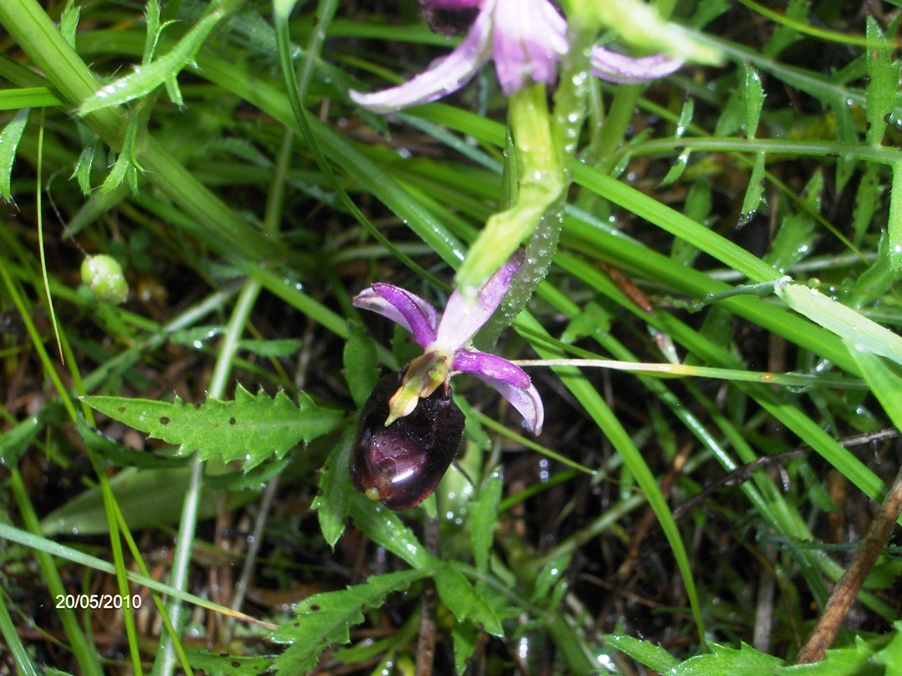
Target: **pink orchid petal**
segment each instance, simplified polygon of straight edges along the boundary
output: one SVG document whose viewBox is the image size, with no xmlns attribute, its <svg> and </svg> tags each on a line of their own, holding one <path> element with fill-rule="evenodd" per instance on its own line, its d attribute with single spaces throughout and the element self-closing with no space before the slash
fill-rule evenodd
<svg viewBox="0 0 902 676">
<path fill-rule="evenodd" d="M 526 77 L 534 82 L 553 83 L 557 76 L 557 59 L 568 51 L 569 45 L 566 34 L 566 21 L 547 0 L 498 0 L 494 14 L 495 36 L 493 47 L 493 56 L 499 81 L 505 94 L 509 95 L 521 89 L 526 83 Z"/>
<path fill-rule="evenodd" d="M 411 332 L 415 342 L 425 348 L 436 340 L 437 313 L 433 306 L 418 296 L 394 285 L 382 283 L 375 283 L 370 287 L 365 289 L 354 298 L 353 306 L 375 312 L 399 324 Z"/>
<path fill-rule="evenodd" d="M 498 380 L 484 375 L 478 372 L 473 372 L 472 375 L 482 380 L 490 385 L 514 407 L 522 416 L 531 432 L 536 435 L 540 435 L 544 422 L 544 408 L 542 400 L 534 385 L 530 384 L 528 388 L 524 389 L 519 388 L 503 380 Z"/>
<path fill-rule="evenodd" d="M 480 375 L 499 381 L 503 381 L 519 389 L 528 389 L 531 383 L 529 376 L 518 366 L 503 358 L 495 355 L 474 350 L 460 349 L 455 354 L 452 367 L 453 371 Z"/>
<path fill-rule="evenodd" d="M 376 113 L 389 113 L 405 108 L 430 102 L 443 97 L 457 90 L 469 81 L 488 60 L 490 55 L 490 45 L 493 28 L 491 12 L 486 10 L 497 0 L 486 0 L 486 4 L 478 15 L 462 43 L 436 65 L 401 85 L 374 93 L 366 94 L 351 90 L 348 95 L 356 103 Z"/>
<path fill-rule="evenodd" d="M 436 340 L 437 346 L 450 352 L 454 352 L 465 345 L 488 320 L 497 308 L 510 286 L 511 280 L 525 258 L 525 253 L 520 249 L 479 289 L 474 300 L 467 299 L 458 291 L 453 292 L 449 299 L 438 327 Z"/>
<path fill-rule="evenodd" d="M 612 82 L 624 84 L 634 84 L 668 75 L 676 71 L 683 65 L 683 61 L 679 59 L 660 54 L 637 58 L 632 58 L 601 47 L 593 47 L 591 54 L 591 65 L 593 74 L 598 77 Z"/>
</svg>

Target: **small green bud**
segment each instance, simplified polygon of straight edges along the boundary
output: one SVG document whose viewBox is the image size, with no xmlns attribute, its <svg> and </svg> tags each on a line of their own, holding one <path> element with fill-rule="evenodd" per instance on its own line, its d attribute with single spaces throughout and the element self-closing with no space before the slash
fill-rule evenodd
<svg viewBox="0 0 902 676">
<path fill-rule="evenodd" d="M 82 281 L 86 284 L 97 299 L 114 304 L 121 304 L 126 300 L 128 293 L 128 284 L 125 278 L 120 264 L 113 257 L 103 254 L 87 256 L 81 267 L 81 273 Z"/>
</svg>

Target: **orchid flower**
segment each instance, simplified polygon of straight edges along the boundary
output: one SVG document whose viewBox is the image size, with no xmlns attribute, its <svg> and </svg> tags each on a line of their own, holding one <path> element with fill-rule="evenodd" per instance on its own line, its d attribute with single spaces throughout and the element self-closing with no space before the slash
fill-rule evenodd
<svg viewBox="0 0 902 676">
<path fill-rule="evenodd" d="M 471 345 L 472 338 L 497 309 L 525 255 L 519 250 L 477 290 L 476 297 L 471 300 L 458 291 L 453 292 L 440 319 L 434 307 L 418 296 L 391 284 L 375 283 L 356 296 L 353 303 L 356 307 L 376 312 L 399 324 L 411 332 L 414 341 L 424 348 L 424 354 L 412 361 L 405 372 L 400 386 L 389 401 L 388 415 L 384 424 L 387 428 L 396 420 L 412 413 L 421 399 L 429 397 L 441 386 L 447 388 L 450 377 L 458 373 L 468 373 L 486 382 L 502 395 L 523 417 L 529 429 L 536 434 L 540 433 L 545 416 L 541 398 L 529 377 L 520 367 L 498 356 L 476 350 Z"/>
<path fill-rule="evenodd" d="M 470 341 L 499 306 L 526 254 L 519 250 L 479 288 L 475 299 L 470 300 L 458 291 L 453 292 L 440 319 L 434 307 L 418 296 L 391 284 L 375 283 L 355 297 L 353 305 L 382 314 L 410 331 L 415 342 L 424 348 L 424 353 L 399 372 L 380 379 L 364 406 L 350 456 L 349 475 L 352 485 L 372 500 L 378 500 L 393 511 L 415 507 L 433 492 L 455 457 L 463 434 L 465 418 L 451 397 L 450 378 L 457 373 L 469 373 L 490 384 L 517 409 L 535 435 L 541 431 L 545 414 L 541 398 L 525 372 L 514 364 L 500 357 L 473 349 Z"/>
<path fill-rule="evenodd" d="M 387 113 L 437 100 L 459 89 L 471 79 L 487 61 L 493 58 L 501 88 L 506 95 L 511 95 L 530 83 L 553 83 L 557 76 L 557 61 L 568 52 L 567 22 L 549 0 L 420 0 L 428 7 L 445 10 L 480 9 L 464 40 L 448 56 L 428 70 L 399 86 L 369 94 L 351 91 L 350 95 L 353 101 L 374 112 Z M 596 46 L 591 53 L 592 72 L 600 78 L 619 83 L 634 83 L 667 75 L 682 66 L 682 60 L 662 55 L 633 58 Z"/>
</svg>

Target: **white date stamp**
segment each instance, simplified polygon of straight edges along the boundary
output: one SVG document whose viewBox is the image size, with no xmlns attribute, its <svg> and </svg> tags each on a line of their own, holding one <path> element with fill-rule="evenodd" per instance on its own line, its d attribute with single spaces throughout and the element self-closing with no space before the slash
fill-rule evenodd
<svg viewBox="0 0 902 676">
<path fill-rule="evenodd" d="M 142 597 L 138 594 L 127 596 L 116 594 L 58 594 L 54 597 L 56 609 L 139 609 L 142 604 Z"/>
</svg>

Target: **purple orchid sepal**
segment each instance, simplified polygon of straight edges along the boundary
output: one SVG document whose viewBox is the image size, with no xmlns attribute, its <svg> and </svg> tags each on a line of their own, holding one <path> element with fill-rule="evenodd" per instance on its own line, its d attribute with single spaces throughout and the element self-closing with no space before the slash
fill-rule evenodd
<svg viewBox="0 0 902 676">
<path fill-rule="evenodd" d="M 368 94 L 350 90 L 350 99 L 373 112 L 388 113 L 437 100 L 461 88 L 490 60 L 494 60 L 500 85 L 505 94 L 511 95 L 531 83 L 553 83 L 557 77 L 557 63 L 569 50 L 566 21 L 549 0 L 423 0 L 425 5 L 433 8 L 450 10 L 480 8 L 477 16 L 462 42 L 446 57 L 424 72 L 399 86 Z M 591 61 L 593 74 L 603 79 L 619 83 L 635 83 L 668 75 L 682 66 L 682 60 L 664 55 L 657 55 L 635 59 L 600 47 L 592 49 Z"/>
<path fill-rule="evenodd" d="M 413 412 L 420 399 L 428 397 L 441 385 L 445 385 L 454 373 L 468 373 L 486 382 L 502 395 L 523 417 L 528 428 L 535 434 L 540 434 L 544 420 L 544 410 L 541 398 L 529 377 L 520 367 L 498 356 L 476 350 L 471 344 L 472 338 L 494 313 L 509 288 L 513 276 L 524 260 L 524 252 L 518 251 L 480 287 L 472 301 L 458 291 L 453 292 L 441 317 L 429 303 L 414 294 L 390 284 L 376 283 L 359 294 L 352 303 L 357 307 L 379 313 L 410 331 L 415 342 L 424 348 L 424 354 L 412 361 L 404 376 L 402 384 L 390 401 L 390 410 L 385 426 Z"/>
</svg>

